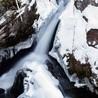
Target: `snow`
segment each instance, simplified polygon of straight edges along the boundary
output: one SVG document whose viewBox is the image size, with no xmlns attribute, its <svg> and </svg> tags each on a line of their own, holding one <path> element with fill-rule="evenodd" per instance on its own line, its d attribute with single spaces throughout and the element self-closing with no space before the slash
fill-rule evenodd
<svg viewBox="0 0 98 98">
<path fill-rule="evenodd" d="M 56 12 L 59 7 L 56 2 L 56 0 L 50 0 L 52 1 L 48 0 L 30 0 L 32 1 L 28 0 L 21 0 L 19 1 L 15 0 L 17 1 L 17 7 L 18 5 L 18 2 L 22 3 L 21 4 L 21 7 L 20 8 L 18 7 L 17 12 L 18 13 L 19 13 L 16 17 L 16 18 L 20 17 L 22 21 L 22 19 L 21 15 L 25 12 L 25 10 L 27 6 L 30 11 L 31 9 L 31 8 L 36 1 L 37 7 L 36 5 L 37 11 L 37 12 L 35 13 L 40 15 L 38 20 L 36 22 L 35 20 L 37 28 L 35 29 L 39 30 L 45 22 L 47 20 L 55 13 L 56 13 Z M 0 24 L 4 23 L 5 22 L 5 18 L 1 18 L 0 20 Z"/>
<path fill-rule="evenodd" d="M 35 2 L 35 0 L 32 0 L 30 3 L 28 8 L 29 8 L 30 11 L 32 6 Z"/>
<path fill-rule="evenodd" d="M 37 2 L 37 10 L 38 8 L 37 13 L 41 14 L 40 15 L 38 22 L 38 27 L 39 29 L 42 24 L 47 18 L 48 17 L 52 14 L 55 13 L 58 8 L 57 4 L 54 3 L 48 0 L 39 0 L 35 1 Z"/>
<path fill-rule="evenodd" d="M 48 47 L 49 45 L 48 44 L 44 44 L 42 49 L 39 48 L 36 54 L 32 52 L 25 56 L 20 60 L 16 63 L 15 64 L 15 65 L 11 70 L 6 73 L 1 77 L 0 78 L 0 84 L 3 84 L 0 87 L 5 89 L 5 90 L 9 89 L 12 85 L 14 81 L 15 75 L 17 71 L 18 70 L 22 68 L 23 68 L 23 64 L 24 64 L 24 68 L 28 68 L 32 70 L 32 72 L 27 72 L 28 78 L 27 76 L 24 80 L 24 84 L 26 84 L 26 81 L 30 81 L 27 83 L 27 87 L 29 84 L 29 89 L 27 90 L 25 85 L 24 90 L 25 88 L 23 95 L 21 95 L 20 98 L 21 98 L 21 96 L 28 96 L 32 98 L 63 98 L 63 96 L 61 92 L 58 88 L 59 83 L 57 79 L 54 78 L 48 70 L 46 65 L 38 63 L 32 62 L 33 61 L 38 61 L 43 62 L 47 59 L 49 58 L 46 55 L 47 50 L 50 47 Z M 50 44 L 50 41 L 52 37 L 52 35 L 54 32 L 55 27 L 57 24 L 59 20 L 58 18 L 62 11 L 62 9 L 60 10 L 56 11 L 58 12 L 52 17 L 51 15 L 51 19 L 49 23 L 48 21 L 48 25 L 47 28 L 43 29 L 42 30 L 43 33 L 45 33 L 45 37 L 43 34 L 43 36 L 39 43 L 41 44 L 41 45 L 37 44 L 40 46 L 41 46 L 44 40 L 45 38 L 46 40 L 47 36 L 49 36 L 51 37 L 48 37 L 47 42 L 48 43 Z M 25 47 L 26 46 L 28 47 L 28 43 L 30 42 L 27 42 L 27 46 L 26 44 L 22 45 Z M 21 48 L 21 44 L 19 44 L 18 47 L 19 50 Z M 43 51 L 44 47 L 46 50 L 44 52 L 46 53 L 43 53 Z M 43 54 L 39 55 L 37 54 L 42 52 Z M 27 63 L 24 62 L 28 61 L 27 62 Z"/>
<path fill-rule="evenodd" d="M 34 37 L 30 38 L 26 41 L 24 42 L 22 42 L 18 44 L 14 47 L 9 47 L 8 49 L 4 49 L 0 50 L 0 61 L 1 59 L 0 63 L 2 60 L 4 56 L 5 58 L 6 59 L 11 58 L 19 51 L 22 49 L 25 49 L 31 47 L 32 44 L 34 40 Z M 0 88 L 4 88 L 6 90 L 10 88 L 13 84 L 14 80 L 17 70 L 19 70 L 22 66 L 23 65 L 18 63 L 16 66 L 6 73 L 1 76 L 0 79 L 0 85 L 1 83 Z M 15 50 L 15 54 L 13 53 L 13 48 Z M 8 54 L 5 52 L 8 51 Z"/>
<path fill-rule="evenodd" d="M 24 68 L 27 68 L 33 71 L 31 72 L 27 72 L 27 76 L 29 76 L 25 78 L 24 81 L 24 87 L 25 89 L 23 94 L 18 97 L 18 98 L 22 98 L 23 96 L 27 97 L 28 96 L 30 98 L 64 98 L 61 92 L 58 88 L 58 84 L 59 84 L 58 80 L 54 78 L 50 72 L 48 70 L 46 65 L 36 62 L 26 62 L 24 66 Z"/>
<path fill-rule="evenodd" d="M 0 21 L 0 25 L 1 25 L 7 20 L 3 17 L 1 17 Z"/>
<path fill-rule="evenodd" d="M 6 59 L 11 58 L 18 52 L 22 49 L 25 49 L 30 48 L 34 40 L 34 35 L 32 35 L 32 37 L 27 39 L 25 42 L 22 42 L 14 46 L 8 47 L 10 48 L 5 48 L 0 50 L 0 58 L 1 56 L 0 61 L 1 62 L 4 56 L 5 58 Z M 14 55 L 13 51 L 14 49 L 15 53 Z M 6 54 L 6 52 L 7 50 L 8 52 Z M 5 51 L 5 50 L 6 50 L 6 51 Z"/>
<path fill-rule="evenodd" d="M 86 64 L 87 62 L 90 63 L 91 67 L 91 71 L 97 75 L 98 74 L 98 70 L 95 68 L 98 67 L 98 49 L 90 46 L 88 46 L 86 36 L 87 31 L 93 28 L 94 29 L 98 29 L 98 16 L 97 11 L 98 13 L 98 7 L 92 6 L 93 5 L 89 5 L 83 10 L 85 11 L 81 12 L 74 7 L 74 0 L 70 0 L 70 1 L 67 5 L 66 9 L 65 10 L 60 17 L 61 22 L 55 38 L 54 44 L 53 48 L 49 54 L 58 60 L 62 67 L 65 71 L 67 75 L 70 80 L 71 81 L 75 82 L 75 86 L 80 87 L 86 85 L 88 85 L 88 83 L 83 84 L 79 83 L 79 79 L 74 79 L 74 77 L 69 75 L 67 68 L 68 70 L 67 64 L 68 64 L 66 55 L 63 59 L 61 58 L 65 55 L 63 54 L 73 53 L 76 60 L 81 62 L 81 64 Z M 55 47 L 58 45 L 56 44 L 60 44 L 60 45 L 57 52 L 55 49 Z M 84 15 L 88 20 L 88 22 L 86 22 L 83 18 Z M 95 42 L 92 43 L 95 44 Z M 75 78 L 77 77 L 76 75 Z"/>
<path fill-rule="evenodd" d="M 72 1 L 74 0 L 70 1 L 66 8 L 65 12 L 62 12 L 64 13 L 60 16 L 61 22 L 59 32 L 58 31 L 57 36 L 59 36 L 60 42 L 60 43 L 64 45 L 61 45 L 61 46 L 63 50 L 66 46 L 66 50 L 70 50 L 68 51 L 72 52 L 72 47 L 73 39 L 73 35 L 74 33 L 73 32 L 75 28 L 76 21 L 77 20 L 73 18 L 73 7 L 70 8 L 70 6 L 71 6 L 75 3 Z"/>
<path fill-rule="evenodd" d="M 17 17 L 21 16 L 24 12 L 26 7 L 28 6 L 28 9 L 31 10 L 31 8 L 36 1 L 37 7 L 36 5 L 37 10 L 36 14 L 39 14 L 40 15 L 38 21 L 36 23 L 38 27 L 36 28 L 39 29 L 46 20 L 48 18 L 52 15 L 51 14 L 53 15 L 57 10 L 58 9 L 58 5 L 56 4 L 56 0 L 51 0 L 53 1 L 47 0 L 31 0 L 31 2 L 28 0 L 20 0 L 21 4 L 22 7 L 17 10 L 17 11 L 19 14 Z"/>
<path fill-rule="evenodd" d="M 73 18 L 74 5 L 74 0 L 70 0 L 66 7 L 65 11 L 64 11 L 60 17 L 60 19 L 64 19 L 65 17 L 65 19 L 69 17 L 69 18 Z M 66 14 L 66 18 L 65 16 Z"/>
<path fill-rule="evenodd" d="M 93 5 L 88 5 L 88 7 L 85 7 L 87 8 L 83 11 L 83 15 L 88 19 L 87 27 L 87 31 L 91 29 L 92 28 L 97 28 L 98 30 L 98 16 L 97 11 L 98 13 L 98 7 L 92 6 Z"/>
<path fill-rule="evenodd" d="M 29 0 L 20 0 L 21 4 L 21 5 L 28 4 L 29 4 Z"/>
<path fill-rule="evenodd" d="M 33 92 L 33 94 L 32 94 L 30 89 L 25 93 L 27 94 L 23 94 L 24 96 L 28 95 L 26 96 L 31 95 L 32 97 L 33 98 L 40 98 L 38 97 L 43 98 L 63 98 L 63 94 L 62 96 L 61 93 L 57 87 L 59 83 L 58 82 L 53 76 L 51 76 L 50 72 L 44 73 L 46 72 L 44 69 L 42 74 L 41 72 L 40 74 L 40 70 L 42 70 L 41 66 L 45 66 L 40 64 L 38 65 L 40 65 L 39 68 L 36 68 L 37 69 L 39 74 L 38 73 L 36 77 L 35 75 L 35 79 L 33 75 L 33 80 L 35 80 L 35 82 L 33 81 L 34 88 L 35 87 L 37 87 L 37 89 L 35 88 Z M 56 25 L 58 21 L 58 20 L 57 18 L 60 13 L 58 14 L 56 14 L 54 18 L 53 19 L 53 20 L 47 28 L 44 35 L 43 36 L 40 41 L 36 50 L 36 47 L 35 50 L 37 53 L 37 54 L 44 53 L 42 54 L 41 54 L 41 58 L 43 54 L 46 53 L 47 47 L 48 47 L 47 45 L 49 44 L 44 44 L 42 48 L 40 48 L 43 42 L 47 37 L 48 36 L 50 36 L 46 41 L 48 43 L 50 43 L 50 41 L 49 41 L 52 37 L 50 35 L 52 35 L 53 32 Z M 32 68 L 29 69 L 31 69 L 35 67 L 33 65 Z M 36 73 L 36 71 L 32 71 L 35 73 Z M 45 68 L 47 69 L 46 65 Z M 30 85 L 31 87 L 33 86 L 31 85 Z M 30 64 L 25 64 L 28 65 Z M 50 29 L 51 27 L 51 31 Z M 32 69 L 34 70 L 36 69 Z M 29 74 L 28 76 L 30 76 Z M 53 86 L 52 84 L 53 82 Z M 37 59 L 38 61 L 38 58 Z"/>
<path fill-rule="evenodd" d="M 57 9 L 58 9 L 58 5 L 57 5 L 55 0 L 49 1 L 50 0 L 30 0 L 32 1 L 28 0 L 22 0 L 18 1 L 21 2 L 21 6 L 18 10 L 17 8 L 17 13 L 19 13 L 16 17 L 16 18 L 21 17 L 21 21 L 22 19 L 21 15 L 24 13 L 26 7 L 28 7 L 30 11 L 31 5 L 32 7 L 35 2 L 36 1 L 37 5 L 36 9 L 37 7 L 37 13 L 41 14 L 40 15 L 39 19 L 35 21 L 34 25 L 34 27 L 36 23 L 36 29 L 40 30 L 39 29 L 39 27 L 40 29 L 48 18 L 51 22 L 51 19 L 49 18 L 53 17 L 53 14 L 56 13 Z M 6 55 L 5 50 L 9 51 L 10 49 L 10 57 L 13 57 L 14 53 L 13 55 L 13 50 L 15 47 L 15 53 L 16 53 L 21 49 L 27 48 L 31 46 L 33 41 L 34 40 L 31 40 L 35 38 L 29 38 L 31 39 L 27 39 L 29 40 L 24 42 L 25 43 L 20 43 L 14 47 L 10 47 L 7 49 L 2 49 L 0 52 L 2 54 L 0 58 L 1 58 L 0 61 L 2 61 L 2 55 L 3 57 L 6 56 L 8 58 Z M 6 22 L 6 20 L 3 16 L 1 17 L 0 18 L 0 25 L 1 25 Z M 32 37 L 34 37 L 33 35 Z M 17 4 L 18 6 L 18 3 Z"/>
</svg>

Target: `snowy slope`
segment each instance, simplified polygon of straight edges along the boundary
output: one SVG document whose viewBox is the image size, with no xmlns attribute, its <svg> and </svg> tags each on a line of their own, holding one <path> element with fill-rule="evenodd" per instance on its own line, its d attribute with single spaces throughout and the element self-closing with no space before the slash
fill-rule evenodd
<svg viewBox="0 0 98 98">
<path fill-rule="evenodd" d="M 45 26 L 45 22 L 55 13 L 58 8 L 58 5 L 56 4 L 56 0 L 50 0 L 52 1 L 46 0 L 17 0 L 20 1 L 20 5 L 21 4 L 19 8 L 17 1 L 16 4 L 17 2 L 17 10 L 14 11 L 17 12 L 18 15 L 14 17 L 17 17 L 15 18 L 16 20 L 20 17 L 22 21 L 22 19 L 21 15 L 23 15 L 28 7 L 29 11 L 34 4 L 36 1 L 36 10 L 37 10 L 36 14 L 39 14 L 39 16 L 38 20 L 34 20 L 34 24 L 31 24 L 33 28 L 38 29 L 35 31 L 40 31 L 39 30 L 44 24 Z M 18 44 L 13 47 L 14 46 L 8 47 L 4 49 L 1 48 L 0 51 L 0 62 L 2 62 L 3 58 L 5 59 L 12 58 L 16 53 L 22 49 L 28 48 L 31 47 L 32 43 L 33 43 L 34 39 L 36 36 L 33 34 L 34 32 L 32 32 L 32 34 L 30 38 L 29 38 L 23 42 L 18 43 Z M 0 26 L 4 25 L 4 23 L 5 25 L 7 21 L 5 17 L 4 16 L 4 15 L 0 17 Z M 0 33 L 2 33 L 3 32 L 6 36 L 6 32 L 9 32 L 5 30 L 4 31 L 2 30 L 6 27 L 4 26 L 1 30 L 0 28 Z M 9 11 L 7 13 L 10 18 L 11 16 L 11 11 L 7 10 Z M 10 27 L 16 30 L 17 30 L 16 27 L 18 26 L 14 27 L 15 24 Z M 13 35 L 14 33 L 16 34 L 13 30 L 12 33 L 10 29 L 9 33 L 10 31 Z M 14 55 L 13 50 L 15 50 L 15 54 Z M 2 38 L 2 35 L 0 35 L 0 38 Z M 9 52 L 6 53 L 5 50 Z M 29 14 L 32 12 L 28 12 Z M 14 12 L 13 9 L 12 12 Z M 36 32 L 37 33 L 39 32 Z M 16 42 L 16 39 L 15 40 Z"/>
<path fill-rule="evenodd" d="M 48 70 L 46 65 L 36 62 L 27 62 L 24 64 L 24 68 L 26 68 L 32 70 L 32 72 L 28 71 L 24 73 L 27 73 L 27 77 L 25 78 L 24 79 L 24 93 L 19 96 L 18 98 L 28 98 L 26 97 L 31 98 L 64 98 L 61 92 L 58 88 L 58 84 L 59 84 L 58 80 L 55 79 Z"/>
<path fill-rule="evenodd" d="M 67 5 L 66 9 L 62 15 L 60 17 L 61 23 L 56 36 L 55 38 L 54 45 L 50 53 L 49 54 L 58 60 L 58 61 L 61 65 L 65 71 L 70 80 L 70 81 L 74 81 L 76 87 L 80 87 L 86 85 L 93 93 L 94 91 L 94 89 L 98 87 L 98 80 L 97 82 L 98 76 L 98 69 L 97 71 L 98 64 L 97 66 L 98 58 L 98 49 L 95 47 L 89 46 L 87 42 L 87 35 L 89 30 L 94 29 L 98 29 L 98 16 L 97 11 L 98 13 L 98 7 L 92 6 L 93 5 L 89 5 L 83 10 L 85 11 L 81 12 L 75 8 L 74 4 L 74 0 L 70 0 L 69 4 Z M 75 65 L 75 69 L 72 69 L 71 70 L 71 71 L 75 71 L 71 75 L 69 71 L 70 69 L 70 67 L 74 68 Z M 84 75 L 80 81 L 78 76 L 80 75 L 81 78 L 81 74 Z M 87 21 L 82 17 L 85 16 L 87 20 Z M 98 43 L 95 41 L 93 41 L 93 44 Z M 72 58 L 69 56 L 71 53 Z M 73 59 L 74 57 L 74 61 L 72 61 Z M 75 62 L 75 64 L 73 64 L 73 62 Z M 72 62 L 72 66 L 71 63 L 69 62 Z M 97 92 L 96 89 L 95 92 Z M 96 34 L 98 33 L 97 31 Z M 77 65 L 78 64 L 80 65 Z"/>
<path fill-rule="evenodd" d="M 37 4 L 38 14 L 39 12 L 40 16 L 38 22 L 38 27 L 40 27 L 43 21 L 44 23 L 45 19 L 49 17 L 49 15 L 55 13 L 56 9 L 57 11 L 58 5 L 57 6 L 56 2 L 53 2 L 56 0 L 53 1 L 45 0 L 36 0 Z"/>
</svg>

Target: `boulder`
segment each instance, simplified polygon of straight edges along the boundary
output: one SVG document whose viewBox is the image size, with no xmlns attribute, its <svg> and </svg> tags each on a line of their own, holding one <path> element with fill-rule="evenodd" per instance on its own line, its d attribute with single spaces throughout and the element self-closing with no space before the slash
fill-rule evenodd
<svg viewBox="0 0 98 98">
<path fill-rule="evenodd" d="M 9 3 L 11 7 L 8 7 L 6 8 L 1 2 L 1 6 L 0 6 L 2 11 L 0 19 L 0 55 L 1 59 L 0 60 L 0 64 L 3 60 L 3 59 L 7 60 L 8 58 L 12 58 L 20 49 L 19 43 L 20 45 L 21 43 L 21 47 L 26 48 L 28 48 L 28 46 L 31 46 L 35 37 L 34 38 L 35 32 L 35 28 L 33 28 L 34 21 L 39 19 L 39 14 L 36 14 L 37 10 L 36 5 L 36 1 L 31 7 L 31 9 L 29 9 L 29 5 L 20 5 L 20 10 L 16 10 L 18 9 L 16 7 L 17 6 L 12 3 L 11 4 Z M 23 46 L 26 42 L 26 47 L 22 46 L 21 42 L 22 44 L 23 42 Z M 10 8 L 15 6 L 16 9 Z M 5 51 L 6 49 L 7 53 L 5 55 Z M 28 39 L 29 41 L 28 45 L 27 46 Z M 11 53 L 11 55 L 8 54 Z M 4 7 L 4 12 L 3 10 Z M 5 2 L 4 4 L 6 4 Z M 15 54 L 14 52 L 15 50 Z"/>
</svg>

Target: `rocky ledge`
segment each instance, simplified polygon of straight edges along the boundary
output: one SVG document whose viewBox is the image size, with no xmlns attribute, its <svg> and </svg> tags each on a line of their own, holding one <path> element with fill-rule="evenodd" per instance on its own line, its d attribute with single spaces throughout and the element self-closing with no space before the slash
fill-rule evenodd
<svg viewBox="0 0 98 98">
<path fill-rule="evenodd" d="M 39 19 L 39 14 L 36 14 L 37 10 L 36 6 L 36 2 L 29 7 L 30 2 L 27 4 L 22 4 L 22 3 L 18 1 L 18 3 L 13 0 L 1 0 L 0 3 L 0 63 L 4 60 L 6 60 L 13 57 L 18 51 L 25 48 L 29 48 L 32 44 L 34 39 L 35 29 L 36 28 L 33 28 L 34 21 Z"/>
</svg>

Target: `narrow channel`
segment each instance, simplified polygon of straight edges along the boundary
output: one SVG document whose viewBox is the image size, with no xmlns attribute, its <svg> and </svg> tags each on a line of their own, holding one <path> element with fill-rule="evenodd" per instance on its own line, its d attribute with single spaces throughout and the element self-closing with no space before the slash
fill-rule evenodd
<svg viewBox="0 0 98 98">
<path fill-rule="evenodd" d="M 60 8 L 59 8 L 57 12 L 53 18 L 52 16 L 52 19 L 50 23 L 47 27 L 45 31 L 42 32 L 44 33 L 42 37 L 39 41 L 34 50 L 34 52 L 31 52 L 29 53 L 25 56 L 20 59 L 18 60 L 20 61 L 16 61 L 12 68 L 7 72 L 3 74 L 0 78 L 0 88 L 2 88 L 6 90 L 10 88 L 12 85 L 14 81 L 14 80 L 17 70 L 21 69 L 26 61 L 33 61 L 33 60 L 44 62 L 48 57 L 47 58 L 47 53 L 49 49 L 52 38 L 52 37 L 54 34 L 55 29 L 58 24 L 59 20 L 59 18 L 58 18 L 60 14 L 61 14 L 63 10 Z"/>
</svg>

